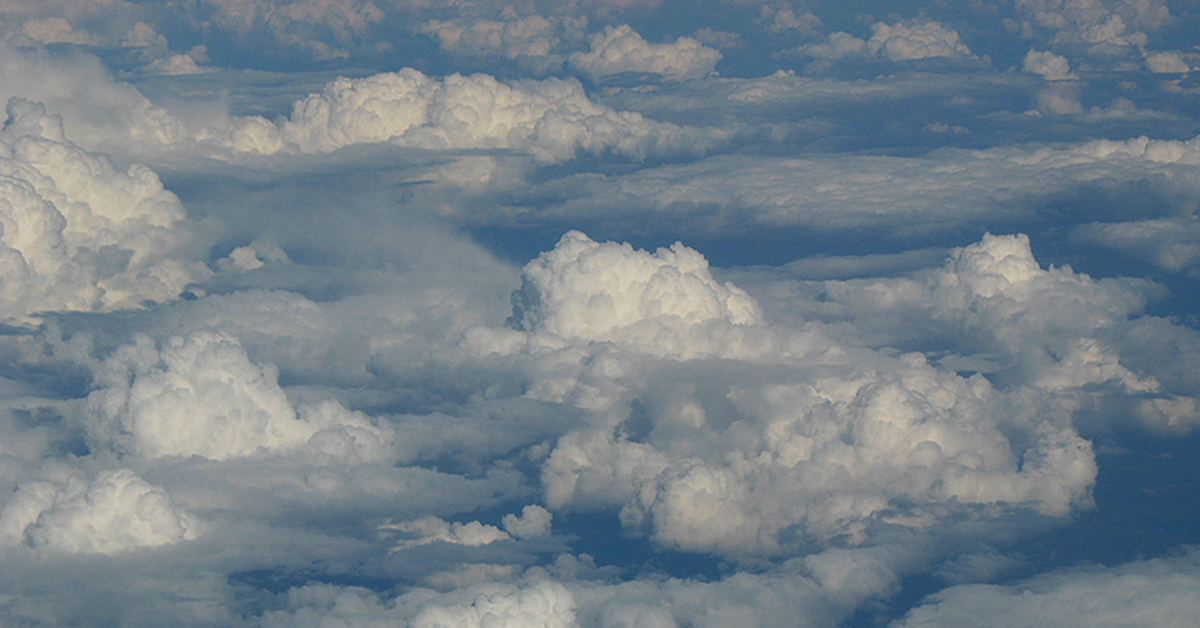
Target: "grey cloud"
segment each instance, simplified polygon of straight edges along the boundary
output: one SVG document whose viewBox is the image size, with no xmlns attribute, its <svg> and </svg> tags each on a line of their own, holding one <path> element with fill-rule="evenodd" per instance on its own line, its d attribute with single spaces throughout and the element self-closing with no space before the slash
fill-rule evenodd
<svg viewBox="0 0 1200 628">
<path fill-rule="evenodd" d="M 1192 626 L 1200 616 L 1196 553 L 1190 549 L 1178 556 L 1133 562 L 1111 567 L 1086 567 L 1046 574 L 1012 585 L 970 585 L 951 588 L 936 594 L 923 605 L 912 610 L 894 626 L 958 626 L 966 624 L 989 627 L 1041 624 L 1060 626 L 1105 626 L 1150 625 L 1169 627 Z"/>
</svg>

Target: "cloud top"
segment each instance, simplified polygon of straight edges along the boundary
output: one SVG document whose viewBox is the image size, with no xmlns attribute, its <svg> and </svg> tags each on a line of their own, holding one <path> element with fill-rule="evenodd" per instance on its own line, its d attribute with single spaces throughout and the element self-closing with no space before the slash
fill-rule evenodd
<svg viewBox="0 0 1200 628">
<path fill-rule="evenodd" d="M 577 80 L 556 79 L 505 83 L 483 73 L 469 76 L 454 74 L 440 80 L 409 69 L 357 79 L 340 78 L 328 84 L 322 92 L 297 101 L 289 118 L 277 124 L 260 117 L 240 118 L 230 133 L 229 144 L 235 151 L 268 154 L 283 152 L 321 153 L 356 144 L 381 143 L 424 149 L 501 149 L 525 151 L 544 162 L 561 162 L 571 158 L 580 150 L 595 153 L 611 151 L 637 160 L 659 150 L 688 148 L 683 130 L 672 125 L 651 121 L 636 113 L 619 112 L 590 100 Z"/>
</svg>

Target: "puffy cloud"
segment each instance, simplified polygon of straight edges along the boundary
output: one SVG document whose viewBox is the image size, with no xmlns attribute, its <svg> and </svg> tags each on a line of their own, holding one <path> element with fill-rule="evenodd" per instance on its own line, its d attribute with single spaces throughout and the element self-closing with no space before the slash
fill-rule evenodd
<svg viewBox="0 0 1200 628">
<path fill-rule="evenodd" d="M 505 515 L 502 521 L 505 530 L 515 538 L 524 539 L 548 535 L 551 529 L 552 513 L 540 506 L 531 504 L 524 507 L 520 516 L 511 514 Z"/>
<path fill-rule="evenodd" d="M 514 298 L 514 322 L 535 333 L 530 343 L 515 347 L 546 366 L 533 370 L 545 376 L 526 395 L 574 404 L 592 413 L 592 426 L 563 436 L 542 468 L 546 500 L 551 508 L 620 508 L 622 524 L 672 548 L 737 556 L 786 553 L 805 543 L 863 542 L 877 525 L 926 531 L 948 514 L 999 508 L 1061 516 L 1088 505 L 1096 471 L 1091 446 L 1066 424 L 1067 415 L 1029 407 L 994 390 L 982 376 L 965 378 L 934 368 L 918 353 L 896 358 L 837 345 L 816 331 L 780 329 L 763 324 L 758 305 L 737 287 L 712 281 L 702 256 L 679 245 L 652 254 L 570 233 L 551 251 L 526 266 L 523 287 Z M 996 298 L 1042 271 L 1028 259 L 1002 253 L 1008 242 L 986 243 L 965 253 L 953 289 L 965 290 L 962 300 Z M 1128 376 L 1131 387 L 1141 382 L 1114 363 L 1085 352 L 1080 370 L 1100 378 Z M 1081 385 L 1064 375 L 1059 388 Z M 721 367 L 696 361 L 721 358 Z M 547 331 L 561 340 L 540 339 Z M 718 374 L 746 371 L 736 378 Z"/>
<path fill-rule="evenodd" d="M 390 456 L 392 430 L 372 424 L 363 414 L 348 411 L 333 400 L 310 406 L 299 416 L 278 384 L 275 367 L 252 364 L 241 344 L 230 336 L 201 331 L 186 338 L 174 337 L 160 350 L 144 335 L 106 360 L 95 375 L 103 387 L 88 396 L 88 430 L 97 445 L 141 456 L 202 456 L 216 461 L 265 453 L 301 450 L 310 455 L 341 461 L 376 461 Z"/>
<path fill-rule="evenodd" d="M 597 153 L 608 150 L 637 159 L 664 149 L 687 149 L 690 142 L 682 128 L 648 120 L 638 114 L 616 111 L 589 100 L 578 81 L 554 79 L 508 84 L 484 74 L 465 76 L 455 74 L 439 80 L 410 69 L 358 79 L 340 78 L 328 84 L 324 91 L 295 102 L 290 118 L 276 124 L 258 116 L 237 120 L 228 141 L 235 151 L 270 154 L 280 152 L 328 152 L 351 144 L 384 142 L 402 146 L 431 149 L 512 149 L 530 152 L 540 162 L 559 162 L 572 158 L 579 149 Z"/>
<path fill-rule="evenodd" d="M 426 590 L 417 590 L 391 600 L 381 600 L 377 594 L 365 589 L 342 588 L 326 585 L 313 585 L 288 591 L 288 610 L 267 612 L 263 617 L 263 626 L 315 627 L 329 625 L 332 621 L 345 626 L 373 626 L 384 622 L 416 628 L 438 628 L 452 626 L 467 628 L 568 628 L 578 625 L 575 612 L 576 602 L 570 591 L 560 583 L 544 580 L 521 587 L 506 584 L 490 583 L 480 584 L 442 595 Z"/>
<path fill-rule="evenodd" d="M 933 58 L 973 58 L 971 51 L 961 40 L 958 33 L 935 21 L 914 21 L 888 24 L 882 22 L 872 25 L 873 36 L 865 41 L 843 32 L 832 32 L 824 42 L 803 47 L 799 50 L 810 56 L 821 58 L 838 59 L 865 56 L 882 56 L 897 62 Z"/>
<path fill-rule="evenodd" d="M 1019 11 L 1036 26 L 1054 32 L 1053 41 L 1064 43 L 1079 43 L 1092 46 L 1103 45 L 1119 47 L 1144 46 L 1148 38 L 1144 32 L 1135 29 L 1156 30 L 1172 22 L 1173 18 L 1166 3 L 1160 0 L 1019 0 L 1015 3 Z"/>
<path fill-rule="evenodd" d="M 1111 567 L 1084 567 L 1047 574 L 1013 585 L 969 585 L 955 587 L 936 593 L 894 625 L 899 628 L 973 625 L 985 627 L 1034 625 L 1038 624 L 1068 627 L 1149 625 L 1181 628 L 1194 625 L 1200 616 L 1200 561 L 1195 550 L 1191 549 L 1180 556 L 1139 561 Z"/>
<path fill-rule="evenodd" d="M 20 543 L 35 549 L 57 552 L 112 554 L 135 548 L 161 546 L 197 538 L 202 526 L 194 516 L 177 506 L 162 488 L 152 485 L 127 468 L 100 472 L 89 481 L 69 471 L 56 474 L 63 477 L 25 482 L 9 497 L 0 516 L 0 541 L 9 544 Z"/>
<path fill-rule="evenodd" d="M 507 9 L 499 19 L 474 19 L 463 17 L 451 20 L 441 19 L 431 20 L 419 26 L 418 31 L 436 37 L 441 48 L 457 55 L 480 57 L 501 57 L 516 60 L 525 68 L 539 73 L 560 68 L 565 60 L 560 51 L 563 47 L 584 40 L 586 19 L 567 16 L 517 15 Z"/>
<path fill-rule="evenodd" d="M 3 228 L 1 255 L 4 281 L 0 294 L 0 317 L 9 322 L 24 320 L 33 313 L 50 310 L 105 311 L 140 307 L 145 302 L 174 300 L 189 283 L 207 278 L 207 268 L 189 258 L 192 230 L 177 196 L 164 189 L 157 174 L 137 164 L 121 172 L 106 158 L 85 151 L 65 139 L 60 117 L 47 115 L 42 105 L 14 98 L 8 105 L 8 121 L 0 137 L 0 185 L 5 190 L 0 205 Z"/>
<path fill-rule="evenodd" d="M 433 516 L 410 521 L 383 525 L 379 528 L 384 531 L 394 531 L 412 538 L 402 539 L 395 549 L 405 549 L 437 542 L 470 546 L 479 546 L 511 538 L 507 533 L 494 526 L 488 525 L 475 521 L 465 523 L 449 522 Z"/>
<path fill-rule="evenodd" d="M 717 62 L 723 58 L 721 53 L 689 37 L 681 37 L 669 44 L 652 44 L 627 25 L 609 27 L 591 37 L 591 51 L 572 54 L 569 60 L 573 68 L 596 79 L 627 72 L 658 74 L 672 80 L 679 80 L 703 78 L 712 72 Z"/>
<path fill-rule="evenodd" d="M 1071 73 L 1070 67 L 1066 58 L 1048 51 L 1042 51 L 1030 50 L 1023 61 L 1022 68 L 1025 72 L 1040 75 L 1046 80 L 1051 81 L 1072 80 L 1078 78 Z"/>
<path fill-rule="evenodd" d="M 1190 64 L 1183 59 L 1178 53 L 1168 52 L 1161 52 L 1148 55 L 1146 58 L 1146 66 L 1151 72 L 1158 73 L 1188 73 L 1191 69 Z"/>
<path fill-rule="evenodd" d="M 291 48 L 307 51 L 314 59 L 323 60 L 349 57 L 350 50 L 358 46 L 372 26 L 384 19 L 386 13 L 372 0 L 292 0 L 282 3 L 266 0 L 202 0 L 194 4 L 196 27 L 201 28 L 214 24 L 248 39 L 265 34 L 270 42 Z"/>
<path fill-rule="evenodd" d="M 756 303 L 744 292 L 731 284 L 720 284 L 713 279 L 706 260 L 700 253 L 678 243 L 650 254 L 634 250 L 629 244 L 597 243 L 580 232 L 573 231 L 565 234 L 553 250 L 540 256 L 525 267 L 522 288 L 514 297 L 514 323 L 526 330 L 551 333 L 566 338 L 647 342 L 672 332 L 709 324 L 747 325 L 759 322 L 762 316 Z"/>
</svg>

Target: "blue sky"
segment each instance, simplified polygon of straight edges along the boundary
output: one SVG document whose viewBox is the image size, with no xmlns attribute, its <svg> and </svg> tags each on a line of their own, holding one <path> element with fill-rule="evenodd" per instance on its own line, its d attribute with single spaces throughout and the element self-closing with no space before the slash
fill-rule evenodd
<svg viewBox="0 0 1200 628">
<path fill-rule="evenodd" d="M 1192 3 L 1160 0 L 1016 0 L 996 2 L 573 2 L 270 0 L 18 0 L 0 5 L 0 99 L 7 103 L 0 157 L 0 625 L 25 626 L 884 626 L 1194 626 L 1200 618 L 1196 428 L 1200 423 L 1200 177 L 1200 14 Z"/>
</svg>

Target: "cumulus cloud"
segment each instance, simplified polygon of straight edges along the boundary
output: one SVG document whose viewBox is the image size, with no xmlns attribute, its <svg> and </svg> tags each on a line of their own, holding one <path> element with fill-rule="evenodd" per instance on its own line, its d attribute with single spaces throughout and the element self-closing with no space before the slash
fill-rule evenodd
<svg viewBox="0 0 1200 628">
<path fill-rule="evenodd" d="M 590 101 L 578 81 L 555 79 L 507 84 L 485 74 L 466 76 L 455 74 L 439 80 L 410 69 L 358 79 L 340 78 L 328 84 L 323 91 L 296 102 L 289 118 L 277 124 L 260 117 L 240 118 L 231 131 L 227 142 L 235 151 L 268 154 L 283 152 L 321 153 L 360 143 L 383 143 L 425 149 L 504 149 L 526 151 L 542 162 L 563 162 L 582 150 L 595 153 L 610 151 L 637 159 L 664 149 L 687 149 L 690 142 L 682 128 L 649 120 L 638 114 L 616 111 Z"/>
<path fill-rule="evenodd" d="M 319 403 L 298 414 L 277 382 L 278 375 L 275 367 L 255 365 L 235 338 L 210 332 L 200 332 L 184 338 L 174 337 L 159 350 L 151 339 L 141 336 L 133 344 L 121 348 L 98 368 L 97 377 L 102 387 L 88 397 L 88 430 L 96 445 L 143 457 L 196 456 L 217 460 L 297 450 L 343 462 L 380 460 L 389 456 L 392 437 L 390 428 L 375 426 L 363 414 L 350 412 L 334 401 Z"/>
<path fill-rule="evenodd" d="M 1200 618 L 1200 566 L 1195 549 L 1190 549 L 1181 556 L 1138 561 L 1110 567 L 1085 567 L 1051 573 L 1011 585 L 971 585 L 954 587 L 933 595 L 924 604 L 910 611 L 896 626 L 903 628 L 916 626 L 929 627 L 969 625 L 987 627 L 1033 625 L 1038 624 L 1068 627 L 1149 625 L 1181 628 L 1194 625 Z"/>
<path fill-rule="evenodd" d="M 824 42 L 803 47 L 801 51 L 810 56 L 831 59 L 839 59 L 868 56 L 875 57 L 885 57 L 893 61 L 906 61 L 933 58 L 953 58 L 962 59 L 975 57 L 962 41 L 958 33 L 935 21 L 914 21 L 891 24 L 880 22 L 873 25 L 871 39 L 863 40 L 843 32 L 832 32 Z"/>
<path fill-rule="evenodd" d="M 521 67 L 539 73 L 561 68 L 565 60 L 562 49 L 585 39 L 586 19 L 567 16 L 518 15 L 508 7 L 498 19 L 467 18 L 430 20 L 419 27 L 417 31 L 435 37 L 441 48 L 457 55 L 480 57 L 502 57 L 518 61 Z"/>
<path fill-rule="evenodd" d="M 449 626 L 468 628 L 569 628 L 577 625 L 575 598 L 567 588 L 558 583 L 544 580 L 521 587 L 507 584 L 489 583 L 480 584 L 442 595 L 426 590 L 417 590 L 390 600 L 384 600 L 370 590 L 317 585 L 293 589 L 288 594 L 288 610 L 267 612 L 263 617 L 263 626 L 293 627 L 322 626 L 334 622 L 347 626 L 368 626 L 386 622 L 418 628 L 435 628 Z"/>
<path fill-rule="evenodd" d="M 1146 58 L 1146 66 L 1151 72 L 1171 74 L 1179 73 L 1180 74 L 1189 72 L 1191 68 L 1190 64 L 1181 57 L 1178 53 L 1168 52 L 1161 52 L 1148 55 Z"/>
<path fill-rule="evenodd" d="M 525 267 L 522 288 L 514 296 L 514 324 L 523 329 L 554 334 L 566 338 L 621 340 L 632 337 L 647 341 L 674 328 L 682 329 L 713 323 L 744 325 L 755 323 L 762 319 L 757 304 L 735 285 L 716 283 L 709 270 L 707 260 L 698 252 L 678 243 L 650 254 L 634 250 L 629 244 L 597 243 L 581 232 L 573 231 L 565 234 L 553 250 L 540 256 Z"/>
<path fill-rule="evenodd" d="M 712 72 L 717 62 L 723 58 L 721 53 L 689 37 L 681 37 L 669 44 L 652 44 L 627 25 L 609 27 L 591 37 L 591 50 L 585 53 L 581 52 L 571 55 L 570 63 L 573 68 L 596 79 L 623 73 L 643 73 L 656 74 L 672 80 L 679 80 L 703 78 Z"/>
<path fill-rule="evenodd" d="M 1144 46 L 1149 39 L 1143 30 L 1156 30 L 1172 22 L 1173 17 L 1166 3 L 1159 0 L 1143 0 L 1130 2 L 1125 0 L 1101 0 L 1086 2 L 1065 2 L 1061 0 L 1017 0 L 1016 5 L 1020 13 L 1036 27 L 1052 32 L 1054 41 L 1064 43 L 1078 43 L 1092 46 L 1103 45 L 1118 47 Z"/>
<path fill-rule="evenodd" d="M 162 546 L 197 538 L 202 526 L 194 516 L 177 506 L 164 490 L 147 482 L 129 469 L 101 471 L 89 480 L 63 469 L 56 477 L 23 483 L 9 497 L 0 513 L 0 543 L 21 544 L 39 550 L 56 552 L 112 554 L 136 548 Z"/>
<path fill-rule="evenodd" d="M 1026 72 L 1042 76 L 1045 80 L 1052 81 L 1072 80 L 1078 78 L 1071 73 L 1070 67 L 1066 58 L 1048 51 L 1029 50 L 1022 64 L 1022 69 Z"/>
<path fill-rule="evenodd" d="M 6 191 L 0 205 L 0 220 L 4 225 L 1 254 L 4 282 L 0 294 L 0 317 L 10 322 L 23 320 L 31 314 L 43 311 L 106 311 L 139 307 L 145 302 L 174 300 L 189 283 L 207 278 L 207 268 L 189 258 L 192 230 L 177 196 L 164 189 L 157 174 L 139 164 L 120 171 L 107 158 L 85 151 L 64 139 L 61 117 L 48 115 L 42 105 L 16 98 L 8 103 L 8 120 L 0 136 L 0 186 Z"/>
<path fill-rule="evenodd" d="M 514 324 L 533 333 L 533 342 L 508 346 L 546 364 L 533 371 L 547 377 L 525 393 L 536 398 L 572 403 L 594 414 L 593 429 L 577 430 L 561 438 L 542 470 L 546 499 L 550 508 L 619 508 L 622 523 L 671 548 L 734 555 L 789 553 L 797 543 L 863 542 L 874 525 L 926 530 L 948 512 L 974 508 L 1026 509 L 1058 517 L 1088 505 L 1096 468 L 1090 444 L 1069 427 L 1068 417 L 1024 408 L 978 376 L 965 378 L 933 368 L 920 353 L 896 358 L 838 345 L 817 331 L 776 328 L 763 323 L 758 305 L 736 286 L 713 282 L 701 255 L 680 245 L 651 254 L 569 232 L 555 249 L 526 266 L 523 287 L 514 297 Z M 978 279 L 962 287 L 977 299 L 992 298 L 1001 284 L 989 278 L 1013 265 L 1016 281 L 1037 268 L 1001 255 L 998 270 L 982 261 Z M 718 397 L 707 395 L 697 382 L 721 378 Z M 1098 358 L 1099 377 L 1126 374 Z M 728 369 L 758 374 L 727 380 L 716 374 Z M 723 367 L 672 361 L 723 358 Z"/>
</svg>

